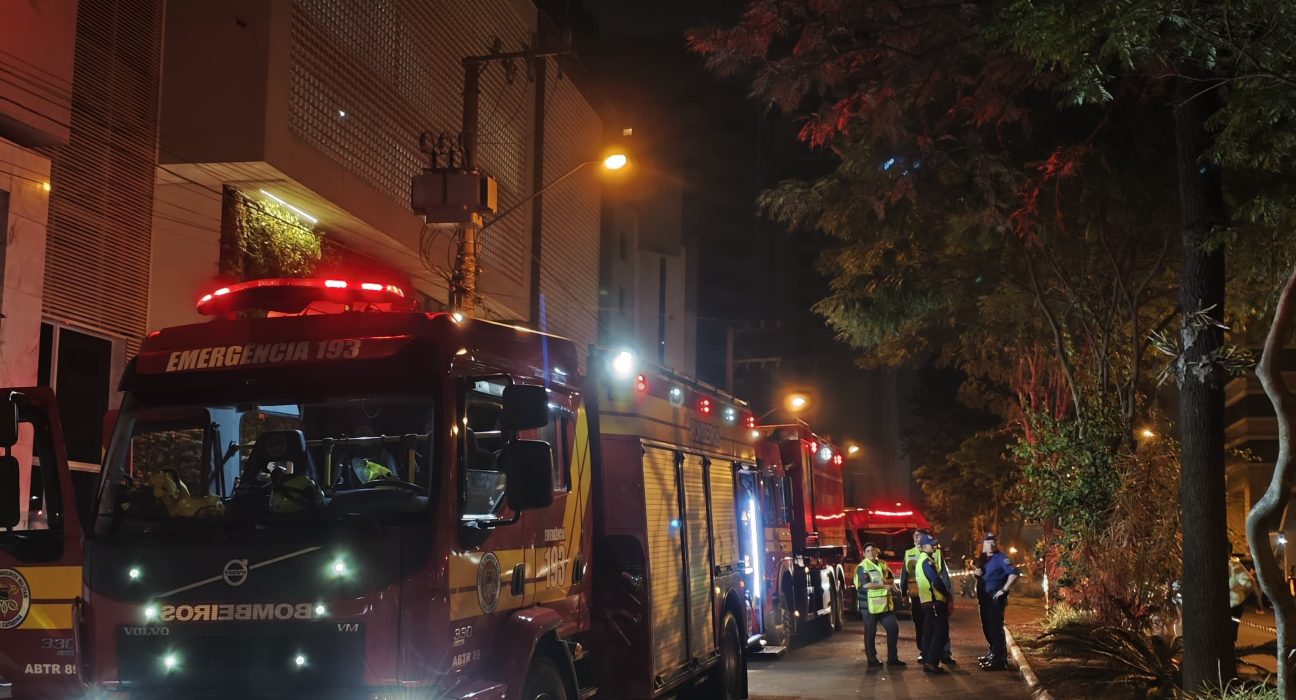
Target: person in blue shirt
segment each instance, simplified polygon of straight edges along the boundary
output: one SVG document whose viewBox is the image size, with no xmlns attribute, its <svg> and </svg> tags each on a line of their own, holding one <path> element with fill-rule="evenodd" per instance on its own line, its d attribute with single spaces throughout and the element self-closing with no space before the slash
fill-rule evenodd
<svg viewBox="0 0 1296 700">
<path fill-rule="evenodd" d="M 1018 570 L 1003 552 L 999 551 L 994 533 L 986 533 L 983 543 L 984 563 L 974 571 L 982 583 L 981 610 L 983 630 L 990 648 L 989 656 L 980 664 L 984 671 L 999 671 L 1007 669 L 1007 653 L 1004 629 L 1004 616 L 1010 589 L 1019 576 Z"/>
</svg>

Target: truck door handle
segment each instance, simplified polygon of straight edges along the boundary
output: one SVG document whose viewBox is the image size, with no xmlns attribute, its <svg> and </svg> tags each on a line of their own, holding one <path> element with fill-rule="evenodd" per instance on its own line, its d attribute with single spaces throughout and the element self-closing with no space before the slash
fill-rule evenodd
<svg viewBox="0 0 1296 700">
<path fill-rule="evenodd" d="M 526 573 L 526 567 L 524 563 L 519 563 L 514 567 L 511 585 L 511 594 L 514 596 L 521 596 L 525 593 Z"/>
</svg>

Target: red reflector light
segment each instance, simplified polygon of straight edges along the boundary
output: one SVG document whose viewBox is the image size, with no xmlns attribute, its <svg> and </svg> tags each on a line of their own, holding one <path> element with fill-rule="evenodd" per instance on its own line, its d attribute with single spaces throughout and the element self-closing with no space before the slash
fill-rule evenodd
<svg viewBox="0 0 1296 700">
<path fill-rule="evenodd" d="M 636 390 L 641 393 L 647 391 L 649 387 L 648 382 L 646 376 L 641 374 L 636 377 Z"/>
<path fill-rule="evenodd" d="M 747 414 L 745 417 L 745 427 L 750 430 L 756 428 L 756 417 L 752 414 Z"/>
<path fill-rule="evenodd" d="M 258 279 L 223 287 L 201 297 L 197 305 L 199 313 L 210 315 L 219 315 L 254 309 L 284 313 L 301 313 L 312 308 L 321 313 L 352 308 L 359 305 L 370 310 L 409 310 L 413 306 L 405 297 L 403 290 L 395 285 L 375 282 L 355 283 L 337 279 L 314 279 L 286 278 L 282 279 Z"/>
<path fill-rule="evenodd" d="M 698 411 L 704 415 L 710 415 L 712 411 L 712 401 L 708 398 L 701 398 L 698 403 Z"/>
</svg>

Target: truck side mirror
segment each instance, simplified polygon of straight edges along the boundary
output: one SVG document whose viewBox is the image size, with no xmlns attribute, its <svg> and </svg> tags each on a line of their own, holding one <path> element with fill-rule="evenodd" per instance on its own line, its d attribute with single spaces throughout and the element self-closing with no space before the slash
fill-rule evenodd
<svg viewBox="0 0 1296 700">
<path fill-rule="evenodd" d="M 18 524 L 21 512 L 20 505 L 20 466 L 17 458 L 10 455 L 0 456 L 0 528 L 13 528 Z"/>
<path fill-rule="evenodd" d="M 513 440 L 506 444 L 499 454 L 499 464 L 506 475 L 506 496 L 509 507 L 516 512 L 547 507 L 553 502 L 552 468 L 553 464 L 553 452 L 549 443 L 535 440 Z"/>
<path fill-rule="evenodd" d="M 11 392 L 5 401 L 0 402 L 0 447 L 7 449 L 12 447 L 17 443 L 19 435 L 19 413 L 17 399 L 19 395 L 15 392 Z"/>
<path fill-rule="evenodd" d="M 508 385 L 503 392 L 503 409 L 501 421 L 501 427 L 506 430 L 516 431 L 543 428 L 549 423 L 549 399 L 548 392 L 543 386 L 529 385 Z"/>
</svg>

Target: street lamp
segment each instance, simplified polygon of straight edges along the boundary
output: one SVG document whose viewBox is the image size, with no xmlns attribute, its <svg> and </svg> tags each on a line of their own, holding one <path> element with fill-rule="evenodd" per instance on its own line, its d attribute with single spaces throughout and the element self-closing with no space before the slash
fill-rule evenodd
<svg viewBox="0 0 1296 700">
<path fill-rule="evenodd" d="M 785 403 L 786 407 L 794 413 L 798 413 L 806 409 L 810 405 L 811 401 L 810 397 L 806 394 L 801 392 L 795 392 L 787 396 Z"/>
<path fill-rule="evenodd" d="M 537 200 L 544 193 L 590 165 L 599 164 L 608 172 L 624 170 L 629 164 L 629 155 L 618 150 L 606 153 L 603 157 L 580 162 L 561 175 L 501 212 L 479 228 L 465 226 L 458 242 L 458 250 L 451 282 L 452 304 L 458 312 L 470 312 L 473 307 L 473 299 L 476 293 L 477 257 L 477 242 L 482 234 L 493 225 L 522 207 Z M 538 223 L 532 241 L 531 285 L 530 296 L 532 322 L 538 321 L 539 308 L 540 258 L 541 249 Z"/>
<path fill-rule="evenodd" d="M 860 446 L 851 444 L 847 449 L 848 456 L 853 458 L 859 454 L 861 450 Z"/>
</svg>

